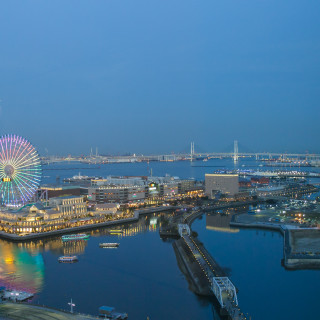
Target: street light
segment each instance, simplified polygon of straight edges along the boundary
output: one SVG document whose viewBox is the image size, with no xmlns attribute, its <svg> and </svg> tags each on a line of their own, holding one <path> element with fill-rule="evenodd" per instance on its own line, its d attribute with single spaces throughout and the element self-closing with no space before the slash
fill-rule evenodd
<svg viewBox="0 0 320 320">
<path fill-rule="evenodd" d="M 73 313 L 73 307 L 75 307 L 75 305 L 72 300 L 72 299 L 71 297 L 71 301 L 67 304 L 70 305 L 70 313 Z"/>
</svg>

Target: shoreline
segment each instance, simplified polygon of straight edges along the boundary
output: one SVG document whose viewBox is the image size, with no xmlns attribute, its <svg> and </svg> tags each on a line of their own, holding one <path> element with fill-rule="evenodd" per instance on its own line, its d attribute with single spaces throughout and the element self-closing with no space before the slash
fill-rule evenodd
<svg viewBox="0 0 320 320">
<path fill-rule="evenodd" d="M 231 227 L 245 228 L 258 229 L 264 229 L 276 231 L 281 233 L 283 237 L 283 265 L 286 269 L 290 270 L 303 269 L 320 269 L 320 259 L 319 255 L 311 254 L 299 254 L 293 253 L 293 242 L 295 238 L 295 233 L 309 232 L 310 234 L 316 232 L 320 233 L 320 229 L 298 228 L 289 228 L 285 225 L 279 225 L 268 223 L 246 223 L 231 221 L 230 224 Z"/>
<path fill-rule="evenodd" d="M 47 306 L 43 305 L 38 305 L 26 302 L 14 302 L 2 301 L 0 304 L 0 319 L 10 320 L 19 318 L 19 319 L 26 320 L 31 319 L 30 316 L 34 316 L 38 319 L 48 319 L 50 318 L 54 320 L 58 319 L 63 320 L 90 320 L 101 319 L 101 317 L 93 315 L 85 314 L 76 312 L 72 313 L 66 310 L 61 309 Z"/>
<path fill-rule="evenodd" d="M 0 234 L 0 238 L 3 239 L 12 241 L 17 242 L 21 242 L 36 239 L 44 238 L 58 235 L 71 233 L 80 231 L 91 230 L 96 228 L 105 227 L 130 223 L 138 221 L 140 217 L 140 215 L 144 215 L 158 212 L 174 210 L 179 207 L 173 206 L 164 206 L 160 207 L 155 207 L 148 209 L 135 210 L 133 217 L 116 220 L 109 221 L 87 225 L 84 225 L 70 228 L 66 228 L 57 230 L 49 231 L 42 233 L 33 233 L 21 236 L 16 234 L 12 234 L 1 231 Z"/>
</svg>

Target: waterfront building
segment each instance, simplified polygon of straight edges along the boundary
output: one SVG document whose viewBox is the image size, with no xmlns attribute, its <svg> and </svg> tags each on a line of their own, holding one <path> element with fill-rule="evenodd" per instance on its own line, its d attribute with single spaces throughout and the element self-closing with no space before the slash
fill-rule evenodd
<svg viewBox="0 0 320 320">
<path fill-rule="evenodd" d="M 179 192 L 179 183 L 175 182 L 171 182 L 173 183 L 169 183 L 161 184 L 159 187 L 159 196 L 164 197 L 172 197 L 178 194 Z"/>
<path fill-rule="evenodd" d="M 126 203 L 130 201 L 142 201 L 146 198 L 147 188 L 144 186 L 119 186 L 102 185 L 98 186 L 93 186 L 88 188 L 88 200 L 99 203 L 110 202 L 122 203 Z"/>
<path fill-rule="evenodd" d="M 62 216 L 72 216 L 83 215 L 87 213 L 87 207 L 82 196 L 66 196 L 62 197 L 56 197 L 49 199 L 49 205 L 50 207 L 54 207 L 58 212 L 62 214 Z"/>
<path fill-rule="evenodd" d="M 43 192 L 47 193 L 46 197 L 49 199 L 54 197 L 69 196 L 80 196 L 80 186 L 72 185 L 64 185 L 54 186 L 44 185 L 39 188 L 40 195 L 40 197 Z"/>
<path fill-rule="evenodd" d="M 239 175 L 237 174 L 205 174 L 205 195 L 209 197 L 210 199 L 215 198 L 215 194 L 218 193 L 222 193 L 228 196 L 234 197 L 239 191 Z"/>
<path fill-rule="evenodd" d="M 65 228 L 69 221 L 76 218 L 87 217 L 87 207 L 83 197 L 72 196 L 70 197 L 61 197 L 51 198 L 49 201 L 49 206 L 45 206 L 41 203 L 28 204 L 19 209 L 13 210 L 5 207 L 1 207 L 0 212 L 0 230 L 10 233 L 15 233 L 19 234 L 28 233 L 43 232 Z"/>
<path fill-rule="evenodd" d="M 197 185 L 195 180 L 191 179 L 186 179 L 188 180 L 180 180 L 179 185 L 179 193 L 185 193 L 191 191 L 199 190 L 199 186 L 201 189 L 203 186 L 203 184 L 200 185 L 202 186 Z"/>
<path fill-rule="evenodd" d="M 117 213 L 118 209 L 120 209 L 120 205 L 117 203 L 102 203 L 100 204 L 96 204 L 95 207 L 95 211 L 99 213 L 105 214 L 109 214 L 114 215 Z"/>
<path fill-rule="evenodd" d="M 122 185 L 129 186 L 143 186 L 146 184 L 145 182 L 147 178 L 143 176 L 139 177 L 126 177 L 128 176 L 122 177 L 118 177 L 108 176 L 107 178 L 103 179 L 94 179 L 90 182 L 92 186 L 109 185 L 117 185 L 124 186 Z"/>
<path fill-rule="evenodd" d="M 169 175 L 162 177 L 148 177 L 144 176 L 136 177 L 117 177 L 109 176 L 105 179 L 96 179 L 92 180 L 91 185 L 87 190 L 88 200 L 94 202 L 100 203 L 111 202 L 125 203 L 138 202 L 142 202 L 145 200 L 150 200 L 169 198 L 177 196 L 177 195 L 199 190 L 203 186 L 196 185 L 195 180 L 181 180 L 177 177 L 172 177 Z"/>
<path fill-rule="evenodd" d="M 34 204 L 30 205 L 27 205 L 18 210 L 12 210 L 5 208 L 1 208 L 0 213 L 0 230 L 10 233 L 27 233 L 47 231 L 57 229 L 59 225 L 62 225 L 64 221 L 60 213 L 50 208 L 45 208 L 40 204 Z"/>
</svg>

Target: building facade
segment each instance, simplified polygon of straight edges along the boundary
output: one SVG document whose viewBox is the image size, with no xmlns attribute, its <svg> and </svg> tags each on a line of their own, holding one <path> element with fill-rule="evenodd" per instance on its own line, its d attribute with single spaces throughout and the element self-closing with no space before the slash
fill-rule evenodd
<svg viewBox="0 0 320 320">
<path fill-rule="evenodd" d="M 205 174 L 205 195 L 209 197 L 211 199 L 215 198 L 215 194 L 220 193 L 227 195 L 232 197 L 239 192 L 239 175 L 237 174 Z"/>
<path fill-rule="evenodd" d="M 57 211 L 61 213 L 62 216 L 72 216 L 83 215 L 87 213 L 87 207 L 82 196 L 69 196 L 71 197 L 65 196 L 67 197 L 58 197 L 50 198 L 49 201 L 49 206 L 53 208 Z"/>
</svg>

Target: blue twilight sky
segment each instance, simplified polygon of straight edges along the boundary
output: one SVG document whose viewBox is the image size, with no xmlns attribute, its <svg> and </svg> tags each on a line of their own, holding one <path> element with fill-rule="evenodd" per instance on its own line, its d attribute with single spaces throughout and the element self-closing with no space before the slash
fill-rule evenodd
<svg viewBox="0 0 320 320">
<path fill-rule="evenodd" d="M 44 155 L 46 148 L 50 154 L 74 154 L 89 153 L 91 147 L 98 147 L 100 153 L 157 153 L 186 151 L 191 140 L 204 151 L 231 151 L 235 138 L 250 151 L 319 152 L 320 114 L 320 0 L 280 0 L 96 0 L 1 0 L 0 7 L 0 134 L 14 133 L 26 136 Z"/>
</svg>

